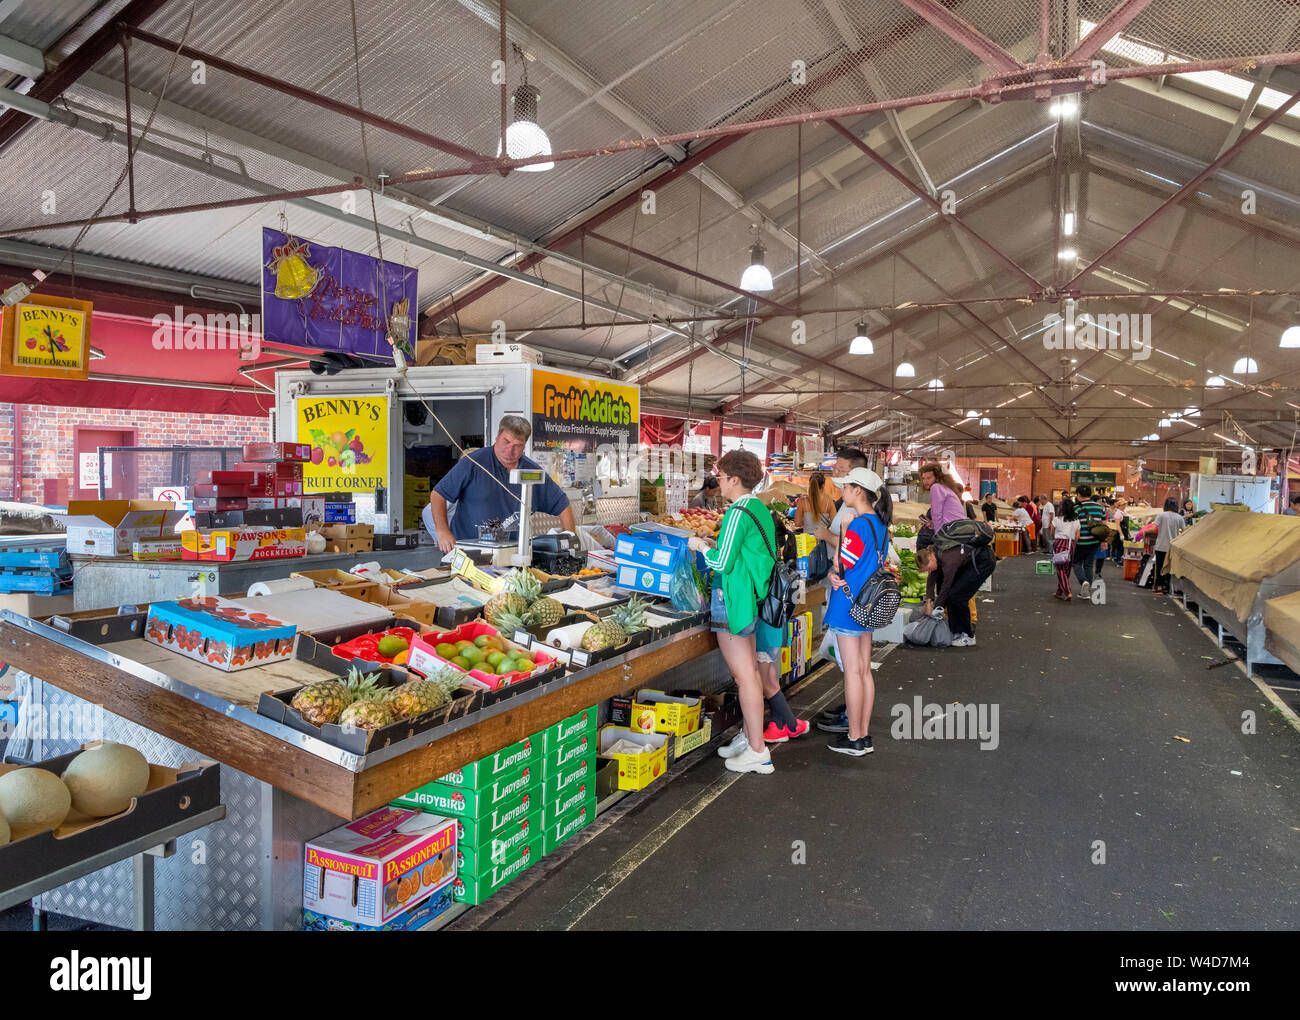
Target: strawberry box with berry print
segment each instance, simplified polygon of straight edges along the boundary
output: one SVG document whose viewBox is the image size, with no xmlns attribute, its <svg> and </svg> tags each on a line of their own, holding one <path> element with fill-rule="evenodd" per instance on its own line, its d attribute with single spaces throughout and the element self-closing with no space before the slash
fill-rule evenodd
<svg viewBox="0 0 1300 1020">
<path fill-rule="evenodd" d="M 146 641 L 226 671 L 233 671 L 294 658 L 297 630 L 294 625 L 215 596 L 195 596 L 183 600 L 153 603 L 148 610 L 144 635 Z"/>
</svg>

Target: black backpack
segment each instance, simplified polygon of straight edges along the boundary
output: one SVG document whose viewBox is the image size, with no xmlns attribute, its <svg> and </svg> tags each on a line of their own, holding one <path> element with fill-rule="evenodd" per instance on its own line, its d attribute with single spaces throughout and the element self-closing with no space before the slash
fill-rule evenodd
<svg viewBox="0 0 1300 1020">
<path fill-rule="evenodd" d="M 943 526 L 934 536 L 934 544 L 937 550 L 946 551 L 962 546 L 978 548 L 992 544 L 994 536 L 993 528 L 986 522 L 965 518 L 951 521 Z"/>
<path fill-rule="evenodd" d="M 794 614 L 798 586 L 801 578 L 797 570 L 780 558 L 757 518 L 745 505 L 738 507 L 756 524 L 774 561 L 774 565 L 769 579 L 768 592 L 758 605 L 758 618 L 770 626 L 782 629 Z"/>
</svg>

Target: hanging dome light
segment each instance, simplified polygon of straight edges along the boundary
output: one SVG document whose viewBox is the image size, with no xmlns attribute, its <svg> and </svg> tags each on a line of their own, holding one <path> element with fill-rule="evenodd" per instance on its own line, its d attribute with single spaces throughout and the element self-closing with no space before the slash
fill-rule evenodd
<svg viewBox="0 0 1300 1020">
<path fill-rule="evenodd" d="M 979 412 L 973 410 L 969 410 L 964 414 L 967 419 L 979 417 Z"/>
<path fill-rule="evenodd" d="M 1182 413 L 1182 417 L 1188 417 L 1199 416 L 1199 410 L 1194 407 L 1188 407 Z"/>
<path fill-rule="evenodd" d="M 978 424 L 982 427 L 987 427 L 991 426 L 991 420 L 986 417 L 981 417 Z"/>
<path fill-rule="evenodd" d="M 915 371 L 914 367 L 910 362 L 904 361 L 897 366 L 896 371 L 896 376 L 910 378 L 915 376 Z"/>
<path fill-rule="evenodd" d="M 1219 388 L 1225 386 L 1226 383 L 1222 376 L 1214 375 L 1209 378 L 1205 384 L 1207 388 Z"/>
<path fill-rule="evenodd" d="M 1169 418 L 1162 418 L 1158 423 L 1157 428 L 1167 428 L 1171 427 L 1172 423 Z"/>
<path fill-rule="evenodd" d="M 751 263 L 743 273 L 740 283 L 740 289 L 757 293 L 771 291 L 773 287 L 773 279 L 771 273 L 764 264 L 765 248 L 760 242 L 755 242 L 750 251 Z"/>
<path fill-rule="evenodd" d="M 1244 357 L 1237 360 L 1234 365 L 1233 374 L 1251 374 L 1259 372 L 1257 362 L 1252 358 Z"/>
<path fill-rule="evenodd" d="M 508 125 L 506 133 L 506 145 L 509 159 L 523 159 L 552 154 L 550 139 L 537 122 L 539 90 L 526 82 L 526 76 L 524 82 L 514 91 L 514 120 Z M 521 171 L 538 172 L 553 169 L 554 162 L 524 164 L 516 168 Z M 497 156 L 501 156 L 501 148 L 498 140 Z"/>
<path fill-rule="evenodd" d="M 944 390 L 944 385 L 941 379 L 933 378 L 927 383 L 927 388 L 933 391 Z"/>
<path fill-rule="evenodd" d="M 1300 325 L 1288 327 L 1281 335 L 1279 345 L 1280 348 L 1300 348 Z"/>
<path fill-rule="evenodd" d="M 851 342 L 849 353 L 853 355 L 869 355 L 874 353 L 874 346 L 868 335 L 867 327 L 864 322 L 857 322 L 855 336 Z"/>
<path fill-rule="evenodd" d="M 1157 441 L 1160 439 L 1160 435 L 1157 433 L 1152 433 L 1144 438 L 1148 441 Z"/>
</svg>

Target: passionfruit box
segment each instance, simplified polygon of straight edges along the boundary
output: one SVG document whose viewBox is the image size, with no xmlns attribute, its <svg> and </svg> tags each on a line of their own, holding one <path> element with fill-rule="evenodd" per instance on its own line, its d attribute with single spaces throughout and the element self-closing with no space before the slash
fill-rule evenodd
<svg viewBox="0 0 1300 1020">
<path fill-rule="evenodd" d="M 388 805 L 306 843 L 304 858 L 303 909 L 362 924 L 380 925 L 421 903 L 454 881 L 456 860 L 455 822 L 450 819 Z"/>
</svg>

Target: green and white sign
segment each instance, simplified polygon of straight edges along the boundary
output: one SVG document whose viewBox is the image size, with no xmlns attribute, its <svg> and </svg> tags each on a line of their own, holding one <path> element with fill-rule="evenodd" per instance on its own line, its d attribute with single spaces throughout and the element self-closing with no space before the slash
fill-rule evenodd
<svg viewBox="0 0 1300 1020">
<path fill-rule="evenodd" d="M 1064 471 L 1085 471 L 1090 470 L 1091 466 L 1090 461 L 1053 461 L 1053 470 Z"/>
</svg>

